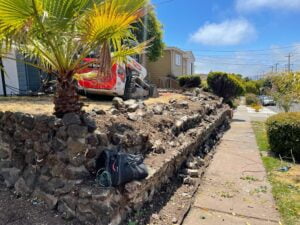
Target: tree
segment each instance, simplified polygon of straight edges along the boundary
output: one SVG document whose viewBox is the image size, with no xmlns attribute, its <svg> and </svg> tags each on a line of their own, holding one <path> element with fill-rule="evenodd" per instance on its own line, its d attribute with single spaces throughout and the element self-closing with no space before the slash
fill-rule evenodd
<svg viewBox="0 0 300 225">
<path fill-rule="evenodd" d="M 244 80 L 246 82 L 252 81 L 253 80 L 249 77 L 245 77 Z"/>
<path fill-rule="evenodd" d="M 245 90 L 242 82 L 234 75 L 225 73 L 226 72 L 210 72 L 207 79 L 208 85 L 211 90 L 217 95 L 221 97 L 223 97 L 225 102 L 228 102 L 241 95 L 245 92 Z"/>
<path fill-rule="evenodd" d="M 244 82 L 244 84 L 246 92 L 247 93 L 257 94 L 259 93 L 259 89 L 257 87 L 256 82 L 250 80 L 246 82 Z"/>
<path fill-rule="evenodd" d="M 272 86 L 272 88 L 270 92 L 278 104 L 278 106 L 286 112 L 289 112 L 292 105 L 294 101 L 299 100 L 300 100 L 300 73 L 284 73 L 279 75 L 278 75 L 271 78 Z"/>
<path fill-rule="evenodd" d="M 21 53 L 28 59 L 34 59 L 32 65 L 42 70 L 57 75 L 57 90 L 54 98 L 55 110 L 55 115 L 61 117 L 66 113 L 72 112 L 81 113 L 83 104 L 79 101 L 79 97 L 76 92 L 73 77 L 76 72 L 89 66 L 93 62 L 85 63 L 82 62 L 87 55 L 95 49 L 99 49 L 98 62 L 100 66 L 98 76 L 109 75 L 111 71 L 112 60 L 117 61 L 121 61 L 125 59 L 127 55 L 141 53 L 147 43 L 142 43 L 132 48 L 127 48 L 122 45 L 127 41 L 136 39 L 131 29 L 133 24 L 140 20 L 144 16 L 147 11 L 148 6 L 148 0 L 0 0 L 0 31 L 1 57 L 8 58 L 7 53 L 13 50 L 17 50 Z M 111 49 L 112 51 L 113 58 L 111 58 Z"/>
<path fill-rule="evenodd" d="M 163 28 L 156 15 L 154 11 L 151 11 L 148 15 L 143 18 L 140 22 L 134 25 L 134 31 L 133 31 L 137 38 L 138 43 L 139 42 L 143 42 L 146 36 L 147 39 L 152 39 L 151 45 L 150 46 L 147 50 L 147 56 L 150 61 L 157 61 L 163 54 L 163 52 L 165 45 L 163 41 Z"/>
</svg>

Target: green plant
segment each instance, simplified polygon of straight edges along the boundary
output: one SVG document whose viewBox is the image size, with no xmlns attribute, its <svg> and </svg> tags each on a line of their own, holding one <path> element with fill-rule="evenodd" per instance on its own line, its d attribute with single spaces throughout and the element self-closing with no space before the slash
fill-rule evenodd
<svg viewBox="0 0 300 225">
<path fill-rule="evenodd" d="M 255 94 L 246 94 L 245 97 L 246 105 L 259 104 L 260 102 L 258 98 Z"/>
<path fill-rule="evenodd" d="M 232 108 L 233 109 L 237 109 L 237 108 L 239 105 L 240 104 L 239 99 L 234 99 L 232 100 L 228 100 L 223 103 L 225 103 L 229 105 L 231 109 Z"/>
<path fill-rule="evenodd" d="M 248 93 L 257 94 L 255 95 L 259 94 L 259 89 L 257 87 L 256 83 L 253 81 L 248 81 L 244 83 L 246 93 Z"/>
<path fill-rule="evenodd" d="M 294 156 L 296 160 L 300 160 L 300 112 L 296 112 L 294 113 L 281 113 L 277 115 L 271 117 L 266 121 L 268 138 L 270 145 L 272 153 L 273 151 L 276 155 L 280 155 L 283 157 L 289 157 Z"/>
<path fill-rule="evenodd" d="M 300 100 L 300 73 L 284 73 L 277 76 L 275 76 L 271 78 L 272 84 L 272 88 L 270 92 L 276 101 L 279 107 L 285 111 L 285 112 L 289 112 L 292 105 L 294 101 L 299 100 Z"/>
<path fill-rule="evenodd" d="M 258 112 L 263 108 L 261 104 L 258 103 L 254 103 L 250 106 L 257 112 Z"/>
<path fill-rule="evenodd" d="M 283 161 L 270 155 L 262 157 L 263 162 L 265 167 L 267 171 L 268 178 L 272 186 L 272 192 L 280 213 L 283 220 L 283 224 L 288 225 L 294 225 L 299 223 L 300 219 L 300 200 L 299 202 L 300 190 L 297 186 L 297 181 L 294 179 L 298 176 L 295 172 L 290 174 L 288 173 L 284 174 L 284 179 L 282 179 L 282 174 L 276 170 L 286 164 L 289 164 L 289 162 Z M 264 152 L 269 150 L 269 147 L 266 130 L 266 124 L 263 122 L 252 122 L 253 128 L 255 132 L 256 139 L 259 146 L 260 151 Z"/>
<path fill-rule="evenodd" d="M 261 122 L 252 122 L 253 129 L 254 129 L 257 142 L 258 146 L 260 150 L 261 151 L 265 152 L 269 151 L 270 148 L 267 136 L 266 127 L 265 123 Z"/>
<path fill-rule="evenodd" d="M 79 97 L 76 92 L 75 83 L 73 78 L 77 71 L 87 68 L 92 62 L 83 63 L 83 59 L 87 57 L 92 51 L 97 51 L 97 55 L 99 66 L 98 76 L 106 76 L 110 75 L 111 71 L 112 62 L 123 62 L 127 55 L 141 53 L 149 42 L 142 43 L 134 47 L 130 48 L 123 44 L 132 41 L 137 41 L 132 31 L 132 25 L 141 19 L 149 9 L 148 0 L 45 0 L 0 0 L 0 45 L 2 48 L 0 54 L 1 58 L 6 58 L 18 60 L 7 53 L 15 49 L 27 59 L 31 59 L 33 63 L 25 62 L 57 77 L 57 90 L 54 98 L 55 110 L 55 115 L 61 117 L 66 113 L 72 112 L 81 113 L 83 104 L 79 102 Z"/>
<path fill-rule="evenodd" d="M 254 182 L 259 181 L 259 179 L 253 176 L 243 176 L 245 177 L 240 177 L 241 180 L 244 180 L 250 182 Z"/>
<path fill-rule="evenodd" d="M 154 11 L 151 11 L 146 17 L 142 18 L 140 22 L 133 25 L 134 26 L 134 30 L 133 31 L 138 41 L 141 42 L 146 41 L 143 39 L 151 39 L 153 40 L 151 44 L 147 49 L 147 56 L 150 61 L 156 61 L 163 55 L 163 51 L 165 47 L 165 45 L 163 41 L 163 27 L 159 20 L 158 19 Z"/>
<path fill-rule="evenodd" d="M 135 221 L 130 221 L 129 220 L 128 225 L 137 225 L 137 222 Z"/>
<path fill-rule="evenodd" d="M 199 87 L 201 84 L 201 80 L 200 76 L 194 75 L 184 75 L 186 76 L 182 76 L 178 77 L 178 79 L 180 87 L 188 88 Z"/>
<path fill-rule="evenodd" d="M 203 90 L 204 91 L 206 92 L 210 92 L 210 90 L 208 86 L 207 81 L 206 80 L 202 81 L 204 80 L 201 81 L 201 86 Z"/>
<path fill-rule="evenodd" d="M 207 81 L 209 88 L 217 95 L 224 98 L 225 103 L 226 102 L 235 98 L 243 94 L 245 91 L 244 87 L 242 83 L 236 76 L 237 75 L 232 75 L 222 72 L 210 72 L 208 76 Z"/>
</svg>

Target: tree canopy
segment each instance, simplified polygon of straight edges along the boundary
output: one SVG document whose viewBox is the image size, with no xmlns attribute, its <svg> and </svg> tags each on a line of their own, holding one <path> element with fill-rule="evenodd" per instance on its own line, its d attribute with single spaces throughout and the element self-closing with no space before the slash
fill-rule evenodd
<svg viewBox="0 0 300 225">
<path fill-rule="evenodd" d="M 300 100 L 300 73 L 284 73 L 270 78 L 272 83 L 272 87 L 271 92 L 272 95 L 276 100 L 279 106 L 280 107 L 286 111 L 284 112 L 289 112 L 292 105 L 294 101 L 299 100 Z"/>
<path fill-rule="evenodd" d="M 133 31 L 137 38 L 138 42 L 143 42 L 145 38 L 151 40 L 151 44 L 149 48 L 147 48 L 147 56 L 150 61 L 157 61 L 163 54 L 163 52 L 165 45 L 163 41 L 163 27 L 159 20 L 158 19 L 154 11 L 150 11 L 144 18 L 142 18 L 140 22 L 134 25 L 134 31 Z M 144 31 L 147 31 L 146 36 L 145 35 Z"/>
</svg>

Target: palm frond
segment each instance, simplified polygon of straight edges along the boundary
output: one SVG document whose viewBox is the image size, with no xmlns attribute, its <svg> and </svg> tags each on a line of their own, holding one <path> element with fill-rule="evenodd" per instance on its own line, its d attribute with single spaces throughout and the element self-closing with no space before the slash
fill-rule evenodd
<svg viewBox="0 0 300 225">
<path fill-rule="evenodd" d="M 141 54 L 145 51 L 148 46 L 149 48 L 149 43 L 152 41 L 151 40 L 141 43 L 134 47 L 131 47 L 131 48 L 123 46 L 123 48 L 119 48 L 117 51 L 113 52 L 112 56 L 114 64 L 115 63 L 123 63 L 127 61 L 127 56 L 135 55 L 140 54 Z"/>
<path fill-rule="evenodd" d="M 82 29 L 82 37 L 87 43 L 100 42 L 106 40 L 112 36 L 121 33 L 125 34 L 124 30 L 127 30 L 131 28 L 131 24 L 137 21 L 143 14 L 139 13 L 147 6 L 147 0 L 106 0 L 101 4 L 97 5 L 95 4 L 93 8 L 83 22 Z"/>
<path fill-rule="evenodd" d="M 120 61 L 124 60 L 126 54 L 131 54 L 141 52 L 141 49 L 146 47 L 145 43 L 133 48 L 124 48 L 124 44 L 131 40 L 136 41 L 135 37 L 132 32 L 132 24 L 136 22 L 146 13 L 148 5 L 148 0 L 0 0 L 0 55 L 9 52 L 12 48 L 16 49 L 27 58 L 36 59 L 37 66 L 46 70 L 52 70 L 63 76 L 64 75 L 74 73 L 83 66 L 82 61 L 92 50 L 103 48 L 107 43 L 114 53 L 114 60 Z M 103 58 L 103 63 L 110 63 L 110 59 Z M 110 53 L 105 55 L 110 57 Z M 106 68 L 111 67 L 108 64 Z"/>
</svg>

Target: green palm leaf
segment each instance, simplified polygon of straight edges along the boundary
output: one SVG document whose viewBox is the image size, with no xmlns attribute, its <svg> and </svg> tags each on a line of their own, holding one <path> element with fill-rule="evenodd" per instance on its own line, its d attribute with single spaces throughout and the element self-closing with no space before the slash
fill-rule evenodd
<svg viewBox="0 0 300 225">
<path fill-rule="evenodd" d="M 99 58 L 104 70 L 108 71 L 111 66 L 111 62 L 115 60 L 120 61 L 124 60 L 129 55 L 142 52 L 148 42 L 143 43 L 135 47 L 126 46 L 125 43 L 137 40 L 132 32 L 132 25 L 141 19 L 147 11 L 148 6 L 148 0 L 0 0 L 0 56 L 4 57 L 6 53 L 12 50 L 17 50 L 24 55 L 25 59 L 30 59 L 35 62 L 37 67 L 47 72 L 51 71 L 58 75 L 59 81 L 71 79 L 78 70 L 87 66 L 81 62 L 90 52 L 96 49 L 101 49 L 112 50 L 115 59 L 111 61 L 109 51 L 102 55 L 106 57 Z"/>
</svg>

